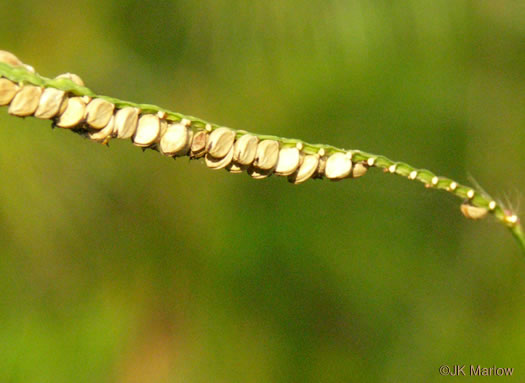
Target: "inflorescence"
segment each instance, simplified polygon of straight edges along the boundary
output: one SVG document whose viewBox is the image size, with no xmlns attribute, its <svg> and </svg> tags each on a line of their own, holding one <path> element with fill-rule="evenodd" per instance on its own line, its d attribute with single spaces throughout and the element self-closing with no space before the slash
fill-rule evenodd
<svg viewBox="0 0 525 383">
<path fill-rule="evenodd" d="M 378 167 L 387 172 L 422 182 L 426 187 L 445 190 L 463 199 L 460 209 L 464 216 L 471 219 L 484 218 L 489 212 L 511 229 L 522 245 L 524 244 L 518 217 L 482 191 L 477 191 L 447 178 L 438 176 L 425 169 L 417 169 L 405 163 L 393 161 L 381 155 L 375 155 L 356 150 L 346 150 L 327 145 L 311 144 L 295 139 L 261 135 L 214 125 L 200 119 L 171 112 L 153 105 L 137 104 L 95 94 L 85 86 L 80 76 L 68 73 L 50 80 L 37 74 L 31 66 L 23 63 L 12 53 L 0 51 L 0 106 L 8 106 L 8 114 L 20 117 L 32 116 L 53 121 L 53 126 L 70 130 L 94 141 L 106 144 L 113 138 L 130 139 L 137 147 L 153 149 L 169 157 L 188 156 L 192 159 L 204 158 L 205 164 L 212 169 L 225 169 L 232 173 L 246 172 L 255 179 L 261 179 L 273 175 L 286 177 L 291 183 L 298 184 L 310 179 L 326 178 L 334 181 L 349 178 L 357 178 L 366 174 L 369 168 Z"/>
</svg>

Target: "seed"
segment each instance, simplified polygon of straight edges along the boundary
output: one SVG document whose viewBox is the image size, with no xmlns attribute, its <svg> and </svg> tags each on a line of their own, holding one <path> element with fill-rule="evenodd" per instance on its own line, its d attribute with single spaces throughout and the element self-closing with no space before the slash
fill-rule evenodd
<svg viewBox="0 0 525 383">
<path fill-rule="evenodd" d="M 12 53 L 7 51 L 1 50 L 0 51 L 0 62 L 3 62 L 8 64 L 12 66 L 21 66 L 24 64 Z"/>
<path fill-rule="evenodd" d="M 277 164 L 275 170 L 276 175 L 286 176 L 290 175 L 295 172 L 298 168 L 300 164 L 301 157 L 300 152 L 295 146 L 291 148 L 283 148 L 279 151 L 279 155 Z"/>
<path fill-rule="evenodd" d="M 114 132 L 116 131 L 117 138 L 126 139 L 132 137 L 136 130 L 138 120 L 139 110 L 133 107 L 125 107 L 122 109 L 118 110 L 115 116 L 115 121 Z"/>
<path fill-rule="evenodd" d="M 149 146 L 154 143 L 158 136 L 160 131 L 160 122 L 159 118 L 155 115 L 151 114 L 147 114 L 140 117 L 135 134 L 133 137 L 133 141 L 135 145 L 141 147 L 145 147 Z"/>
<path fill-rule="evenodd" d="M 394 173 L 396 172 L 397 168 L 397 164 L 391 164 L 393 165 L 389 166 L 388 171 L 393 174 Z"/>
<path fill-rule="evenodd" d="M 229 151 L 224 157 L 220 159 L 213 156 L 209 153 L 206 154 L 205 158 L 205 162 L 208 167 L 212 169 L 216 169 L 216 170 L 225 168 L 226 167 L 232 162 L 233 156 L 233 146 L 231 146 Z"/>
<path fill-rule="evenodd" d="M 45 88 L 40 98 L 39 103 L 34 115 L 38 118 L 43 119 L 50 119 L 54 117 L 59 114 L 62 105 L 66 97 L 66 92 L 58 89 L 52 88 Z"/>
<path fill-rule="evenodd" d="M 298 170 L 293 174 L 289 176 L 288 180 L 294 184 L 298 184 L 304 182 L 313 176 L 316 171 L 318 167 L 319 161 L 319 156 L 315 154 L 316 155 L 308 155 L 304 156 L 303 161 Z"/>
<path fill-rule="evenodd" d="M 462 204 L 461 203 L 460 209 L 464 216 L 468 218 L 476 220 L 483 218 L 487 213 L 488 211 L 489 210 L 483 207 L 474 206 L 467 202 L 466 202 Z"/>
<path fill-rule="evenodd" d="M 489 204 L 489 208 L 492 212 L 493 209 L 494 211 L 497 205 L 495 201 L 491 201 Z"/>
<path fill-rule="evenodd" d="M 431 181 L 431 182 L 433 186 L 437 186 L 439 181 L 439 178 L 436 176 L 434 176 Z"/>
<path fill-rule="evenodd" d="M 472 189 L 471 189 L 467 192 L 467 196 L 469 199 L 473 199 L 475 194 L 475 191 Z"/>
<path fill-rule="evenodd" d="M 255 179 L 263 179 L 269 177 L 272 173 L 272 171 L 270 170 L 263 170 L 253 167 L 255 166 L 250 166 L 247 171 L 250 176 Z"/>
<path fill-rule="evenodd" d="M 0 81 L 0 106 L 8 105 L 11 101 L 19 89 L 18 85 L 17 85 L 13 82 L 7 79 L 1 78 Z"/>
<path fill-rule="evenodd" d="M 71 81 L 77 85 L 81 86 L 85 86 L 84 82 L 83 81 L 78 75 L 71 73 L 65 73 L 57 76 L 55 79 L 67 79 Z"/>
<path fill-rule="evenodd" d="M 208 133 L 206 130 L 202 130 L 195 133 L 195 134 L 191 143 L 191 147 L 190 156 L 192 158 L 198 158 L 203 157 L 206 151 L 206 145 L 208 138 Z"/>
<path fill-rule="evenodd" d="M 249 134 L 245 134 L 236 141 L 234 145 L 234 161 L 242 165 L 250 165 L 254 161 L 256 154 L 257 150 L 257 146 L 259 139 L 255 136 Z"/>
<path fill-rule="evenodd" d="M 111 136 L 113 132 L 114 128 L 114 123 L 115 119 L 114 116 L 111 116 L 110 120 L 104 128 L 95 130 L 88 133 L 89 138 L 97 142 L 107 142 L 107 141 Z"/>
<path fill-rule="evenodd" d="M 231 162 L 226 168 L 229 172 L 233 174 L 237 174 L 242 173 L 243 169 L 243 167 L 239 165 L 234 162 Z"/>
<path fill-rule="evenodd" d="M 412 170 L 414 171 L 411 171 L 408 177 L 408 179 L 413 180 L 414 180 L 417 178 L 418 172 L 416 170 Z"/>
<path fill-rule="evenodd" d="M 218 128 L 210 133 L 208 141 L 206 148 L 207 153 L 212 156 L 216 158 L 223 158 L 229 152 L 233 145 L 235 138 L 235 133 L 233 130 L 226 128 Z"/>
<path fill-rule="evenodd" d="M 352 175 L 351 173 L 352 178 L 357 178 L 362 176 L 366 174 L 368 169 L 367 165 L 363 162 L 357 162 L 359 163 L 354 163 L 352 169 Z"/>
<path fill-rule="evenodd" d="M 326 164 L 325 174 L 327 178 L 334 180 L 338 180 L 347 177 L 350 173 L 352 169 L 352 163 L 350 159 L 345 153 L 335 153 L 330 156 L 327 161 Z"/>
<path fill-rule="evenodd" d="M 33 67 L 29 65 L 25 64 L 18 59 L 15 55 L 10 52 L 0 50 L 0 62 L 3 62 L 15 67 L 20 67 L 20 66 L 24 67 L 27 71 L 34 73 L 35 73 L 35 71 Z"/>
<path fill-rule="evenodd" d="M 254 164 L 261 170 L 270 170 L 274 168 L 277 164 L 279 155 L 279 142 L 272 140 L 264 140 L 259 143 L 257 149 L 255 160 Z"/>
<path fill-rule="evenodd" d="M 37 109 L 42 92 L 42 88 L 30 85 L 24 85 L 16 94 L 10 104 L 8 111 L 9 114 L 22 117 L 32 115 Z"/>
<path fill-rule="evenodd" d="M 371 157 L 369 158 L 368 158 L 367 162 L 368 166 L 372 167 L 373 166 L 374 166 L 376 159 L 377 158 Z"/>
<path fill-rule="evenodd" d="M 190 134 L 191 130 L 184 125 L 180 123 L 173 124 L 169 124 L 167 127 L 165 132 L 160 140 L 159 145 L 159 149 L 162 154 L 169 156 L 181 156 L 186 154 L 189 148 Z"/>
<path fill-rule="evenodd" d="M 56 124 L 58 127 L 65 128 L 72 128 L 80 124 L 81 121 L 83 121 L 85 113 L 86 105 L 81 97 L 72 97 L 68 99 L 67 107 L 64 112 L 60 116 Z"/>
<path fill-rule="evenodd" d="M 451 191 L 455 191 L 457 188 L 457 183 L 453 181 L 453 182 L 450 183 L 449 188 Z"/>
<path fill-rule="evenodd" d="M 97 129 L 101 129 L 105 127 L 108 123 L 113 114 L 115 106 L 112 103 L 100 98 L 96 98 L 89 102 L 86 109 L 86 121 L 92 128 Z"/>
</svg>

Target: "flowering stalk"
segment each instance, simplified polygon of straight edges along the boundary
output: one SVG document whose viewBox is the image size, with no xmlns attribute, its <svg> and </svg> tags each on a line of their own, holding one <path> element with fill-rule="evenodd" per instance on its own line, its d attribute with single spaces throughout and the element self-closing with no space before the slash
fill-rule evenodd
<svg viewBox="0 0 525 383">
<path fill-rule="evenodd" d="M 517 216 L 482 190 L 460 184 L 449 178 L 438 176 L 429 170 L 416 168 L 406 163 L 393 161 L 384 156 L 368 153 L 358 150 L 347 150 L 328 145 L 307 143 L 301 140 L 258 134 L 222 127 L 195 117 L 173 112 L 155 105 L 134 103 L 96 94 L 85 86 L 79 76 L 68 74 L 52 79 L 41 76 L 10 53 L 0 51 L 0 105 L 9 105 L 9 114 L 22 117 L 31 116 L 52 120 L 55 126 L 69 129 L 99 142 L 106 143 L 113 138 L 131 138 L 135 145 L 156 150 L 167 156 L 180 156 L 187 155 L 191 158 L 204 157 L 208 167 L 215 169 L 225 168 L 234 173 L 246 171 L 255 179 L 264 178 L 272 174 L 287 176 L 291 183 L 301 183 L 310 178 L 327 178 L 334 180 L 359 177 L 365 174 L 368 168 L 374 167 L 382 169 L 386 173 L 395 174 L 422 183 L 428 188 L 444 190 L 462 199 L 461 211 L 467 218 L 480 219 L 489 213 L 509 229 L 525 253 L 525 237 Z"/>
</svg>

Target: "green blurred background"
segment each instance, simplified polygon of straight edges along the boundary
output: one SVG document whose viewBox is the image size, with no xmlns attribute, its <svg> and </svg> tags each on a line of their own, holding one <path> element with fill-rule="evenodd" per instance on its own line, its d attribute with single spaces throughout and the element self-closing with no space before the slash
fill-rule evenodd
<svg viewBox="0 0 525 383">
<path fill-rule="evenodd" d="M 297 187 L 276 176 L 259 182 L 247 176 L 208 170 L 201 161 L 171 160 L 114 140 L 109 149 L 62 130 L 50 130 L 50 122 L 10 117 L 2 107 L 0 123 L 0 382 L 449 382 L 438 374 L 440 364 L 515 367 L 514 380 L 525 381 L 525 262 L 510 234 L 492 219 L 470 222 L 459 213 L 459 201 L 446 193 L 426 190 L 419 184 L 375 171 L 356 181 L 312 181 Z M 0 48 L 11 51 L 49 78 L 65 72 L 78 73 L 95 92 L 138 102 L 152 103 L 231 127 L 380 153 L 467 183 L 469 173 L 491 193 L 517 206 L 525 186 L 525 22 L 525 6 L 521 1 L 461 0 L 249 1 L 213 0 L 160 2 L 126 1 L 5 1 L 0 4 Z"/>
</svg>

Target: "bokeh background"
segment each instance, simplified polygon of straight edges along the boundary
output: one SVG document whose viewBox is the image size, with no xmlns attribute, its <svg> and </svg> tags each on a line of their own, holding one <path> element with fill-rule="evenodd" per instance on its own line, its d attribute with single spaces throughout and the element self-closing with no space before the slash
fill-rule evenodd
<svg viewBox="0 0 525 383">
<path fill-rule="evenodd" d="M 492 219 L 470 222 L 459 213 L 459 199 L 374 170 L 359 180 L 338 182 L 312 181 L 297 187 L 276 176 L 258 182 L 247 176 L 208 170 L 203 163 L 184 159 L 174 161 L 114 140 L 108 149 L 38 120 L 12 118 L 1 108 L 0 125 L 0 382 L 448 382 L 437 371 L 442 364 L 513 367 L 515 381 L 525 380 L 525 261 L 510 234 Z M 12 51 L 48 78 L 66 72 L 78 73 L 94 91 L 128 100 L 152 103 L 228 126 L 383 154 L 467 183 L 470 174 L 493 195 L 519 209 L 525 169 L 525 4 L 514 0 L 457 0 L 237 1 L 225 0 L 175 1 L 7 1 L 0 3 L 0 49 Z"/>
</svg>

